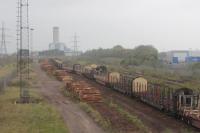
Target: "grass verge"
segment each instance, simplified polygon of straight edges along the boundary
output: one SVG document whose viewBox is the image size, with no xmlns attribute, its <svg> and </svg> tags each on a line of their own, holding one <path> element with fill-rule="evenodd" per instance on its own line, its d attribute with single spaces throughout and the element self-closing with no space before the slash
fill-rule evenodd
<svg viewBox="0 0 200 133">
<path fill-rule="evenodd" d="M 30 71 L 32 72 L 30 74 L 32 78 L 29 81 L 31 82 L 24 81 L 24 86 L 28 86 L 30 91 L 30 96 L 39 101 L 39 103 L 37 104 L 15 104 L 15 103 L 19 98 L 19 83 L 18 79 L 14 79 L 12 83 L 11 83 L 9 87 L 7 87 L 4 94 L 0 95 L 0 133 L 67 133 L 69 132 L 58 112 L 53 107 L 49 105 L 45 102 L 43 100 L 38 94 L 38 92 L 34 89 L 33 88 L 33 84 L 37 83 L 35 79 L 34 72 Z"/>
<path fill-rule="evenodd" d="M 2 133 L 68 133 L 68 131 L 64 124 L 64 123 L 58 114 L 53 108 L 46 104 L 46 103 L 42 102 L 38 104 L 25 104 L 27 105 L 21 104 L 14 104 L 14 102 L 18 99 L 19 93 L 19 88 L 13 87 L 11 87 L 6 90 L 5 94 L 0 96 L 0 128 Z M 36 96 L 36 93 L 32 95 Z"/>
<path fill-rule="evenodd" d="M 100 125 L 103 129 L 110 132 L 112 131 L 111 126 L 111 124 L 109 120 L 104 119 L 98 111 L 93 108 L 88 104 L 86 103 L 80 102 L 79 104 L 82 109 L 92 117 L 94 121 Z"/>
<path fill-rule="evenodd" d="M 16 67 L 15 64 L 7 64 L 9 65 L 5 65 L 5 66 L 0 68 L 0 78 L 1 78 L 5 76 L 10 74 L 15 68 Z"/>
<path fill-rule="evenodd" d="M 66 90 L 65 87 L 61 87 L 60 89 L 62 94 L 66 97 L 67 97 L 72 101 L 76 103 L 80 103 L 80 98 L 79 100 L 78 96 L 73 93 Z"/>
<path fill-rule="evenodd" d="M 143 123 L 137 116 L 133 115 L 126 111 L 118 105 L 111 102 L 110 101 L 109 106 L 115 109 L 123 116 L 129 121 L 133 124 L 138 128 L 139 128 L 140 131 L 146 133 L 150 133 L 149 129 L 143 124 Z"/>
</svg>

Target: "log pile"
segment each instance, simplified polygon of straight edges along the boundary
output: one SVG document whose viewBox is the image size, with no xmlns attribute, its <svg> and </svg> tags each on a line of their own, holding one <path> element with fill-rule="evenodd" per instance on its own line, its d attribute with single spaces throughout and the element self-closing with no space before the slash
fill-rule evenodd
<svg viewBox="0 0 200 133">
<path fill-rule="evenodd" d="M 86 82 L 80 81 L 78 82 L 74 82 L 66 83 L 66 89 L 71 92 L 75 94 L 81 101 L 86 102 L 93 102 L 91 103 L 101 102 L 102 100 L 101 94 L 99 90 L 93 87 L 90 87 Z"/>
<path fill-rule="evenodd" d="M 80 100 L 86 102 L 101 102 L 102 100 L 101 94 L 100 91 L 95 88 L 91 87 L 87 87 L 89 88 L 84 88 L 81 92 L 80 90 L 79 96 Z"/>
<path fill-rule="evenodd" d="M 71 81 L 73 81 L 73 78 L 70 76 L 64 76 L 62 80 L 64 83 Z"/>
<path fill-rule="evenodd" d="M 72 77 L 67 74 L 66 69 L 62 70 L 55 70 L 53 65 L 50 64 L 48 60 L 45 60 L 41 62 L 41 68 L 45 71 L 53 75 L 60 81 L 64 82 L 65 86 L 66 86 L 66 90 L 72 93 L 80 99 L 80 101 L 92 103 L 101 102 L 102 100 L 101 94 L 99 90 L 93 87 L 92 87 L 87 83 L 83 81 L 75 81 Z"/>
<path fill-rule="evenodd" d="M 67 75 L 65 71 L 66 70 L 55 70 L 54 75 L 57 76 L 66 76 Z"/>
<path fill-rule="evenodd" d="M 40 66 L 42 70 L 46 71 L 48 74 L 53 74 L 54 68 L 54 66 L 50 64 L 47 60 L 44 60 L 41 64 Z"/>
<path fill-rule="evenodd" d="M 62 80 L 66 77 L 64 76 L 67 76 L 67 73 L 63 70 L 55 70 L 54 75 L 55 77 L 56 75 L 56 78 L 60 81 L 64 81 Z"/>
</svg>

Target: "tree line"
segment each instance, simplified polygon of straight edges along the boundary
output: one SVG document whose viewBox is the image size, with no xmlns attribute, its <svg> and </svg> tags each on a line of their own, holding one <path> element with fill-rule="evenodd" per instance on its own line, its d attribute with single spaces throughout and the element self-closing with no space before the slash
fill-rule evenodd
<svg viewBox="0 0 200 133">
<path fill-rule="evenodd" d="M 86 52 L 81 56 L 85 57 L 92 58 L 95 60 L 96 60 L 109 57 L 120 58 L 121 60 L 120 64 L 126 66 L 137 66 L 144 65 L 151 66 L 155 67 L 155 66 L 159 65 L 158 52 L 158 50 L 152 46 L 150 45 L 142 45 L 138 46 L 133 49 L 126 49 L 119 45 L 117 45 L 112 48 L 108 49 L 102 49 L 102 48 L 91 50 Z"/>
</svg>

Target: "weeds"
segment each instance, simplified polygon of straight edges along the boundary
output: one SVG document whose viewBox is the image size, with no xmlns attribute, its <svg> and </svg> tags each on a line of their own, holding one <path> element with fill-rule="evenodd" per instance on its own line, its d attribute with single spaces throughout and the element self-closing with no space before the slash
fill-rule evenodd
<svg viewBox="0 0 200 133">
<path fill-rule="evenodd" d="M 64 133 L 68 132 L 63 122 L 56 111 L 51 107 L 45 103 L 41 102 L 38 104 L 29 104 L 25 105 L 17 104 L 12 104 L 18 99 L 19 93 L 19 88 L 13 87 L 6 90 L 5 94 L 0 96 L 0 128 L 2 133 L 8 133 L 13 131 L 16 133 L 40 133 L 38 132 L 47 133 Z M 35 98 L 36 96 L 37 98 L 37 94 L 33 94 Z"/>
<path fill-rule="evenodd" d="M 0 69 L 0 78 L 1 78 L 12 73 L 14 71 L 16 66 L 13 64 L 9 64 L 7 65 L 6 65 Z"/>
<path fill-rule="evenodd" d="M 30 87 L 29 92 L 30 92 L 30 96 L 34 98 L 35 101 L 36 99 L 38 104 L 15 104 L 15 103 L 19 98 L 19 86 L 20 84 L 19 79 L 14 79 L 3 95 L 0 95 L 0 129 L 2 133 L 67 133 L 69 132 L 66 127 L 63 121 L 56 110 L 55 109 L 43 101 L 38 94 L 32 87 L 33 83 L 33 79 L 30 79 L 30 81 L 23 81 L 22 83 L 23 87 L 26 86 Z M 30 74 L 35 74 L 32 70 Z"/>
<path fill-rule="evenodd" d="M 80 107 L 93 118 L 95 122 L 99 124 L 104 130 L 108 130 L 111 131 L 111 125 L 110 121 L 103 118 L 99 112 L 94 109 L 89 105 L 86 103 L 80 102 Z"/>
<path fill-rule="evenodd" d="M 73 93 L 66 90 L 65 87 L 61 87 L 60 89 L 62 94 L 66 97 L 70 98 L 70 100 L 72 100 L 74 102 L 80 102 L 80 100 L 77 95 L 76 95 Z"/>
<path fill-rule="evenodd" d="M 124 110 L 119 106 L 118 105 L 111 102 L 110 104 L 109 102 L 109 106 L 115 109 L 129 121 L 134 124 L 137 128 L 140 128 L 138 129 L 144 132 L 147 133 L 151 132 L 148 130 L 148 129 L 137 116 L 133 115 L 128 112 Z"/>
</svg>

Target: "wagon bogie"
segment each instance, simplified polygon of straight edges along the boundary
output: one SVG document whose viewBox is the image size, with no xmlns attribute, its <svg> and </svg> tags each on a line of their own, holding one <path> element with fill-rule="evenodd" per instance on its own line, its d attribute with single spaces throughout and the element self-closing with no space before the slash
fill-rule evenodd
<svg viewBox="0 0 200 133">
<path fill-rule="evenodd" d="M 72 72 L 80 75 L 82 74 L 82 66 L 79 64 L 74 64 L 72 70 L 73 68 Z"/>
<path fill-rule="evenodd" d="M 198 95 L 191 89 L 186 88 L 182 88 L 177 90 L 174 92 L 174 109 L 176 113 L 176 115 L 181 116 L 181 119 L 185 121 L 185 122 L 194 126 L 198 128 L 200 128 L 200 118 L 199 101 L 199 95 Z"/>
<path fill-rule="evenodd" d="M 96 75 L 95 73 L 94 77 L 97 83 L 101 84 L 105 86 L 108 84 L 108 74 L 106 73 L 107 74 Z"/>
<path fill-rule="evenodd" d="M 191 125 L 199 129 L 200 129 L 200 120 L 192 119 L 191 121 Z"/>
</svg>

